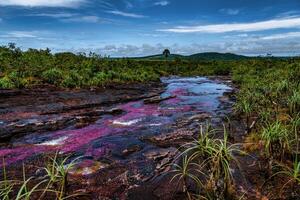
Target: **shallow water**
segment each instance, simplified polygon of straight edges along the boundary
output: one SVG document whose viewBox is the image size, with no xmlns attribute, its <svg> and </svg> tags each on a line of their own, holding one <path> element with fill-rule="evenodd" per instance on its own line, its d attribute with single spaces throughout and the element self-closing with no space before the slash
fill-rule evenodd
<svg viewBox="0 0 300 200">
<path fill-rule="evenodd" d="M 105 157 L 109 157 L 126 162 L 143 159 L 143 153 L 156 147 L 152 144 L 145 142 L 142 138 L 148 136 L 157 135 L 170 130 L 172 126 L 178 119 L 200 113 L 207 112 L 213 116 L 220 105 L 219 97 L 225 92 L 232 89 L 223 83 L 202 77 L 183 78 L 172 77 L 170 78 L 162 78 L 162 82 L 166 83 L 166 91 L 161 95 L 162 97 L 175 96 L 177 97 L 163 101 L 158 104 L 146 104 L 142 101 L 136 101 L 113 106 L 125 111 L 124 113 L 117 116 L 106 115 L 101 117 L 94 123 L 83 128 L 77 129 L 73 127 L 58 131 L 45 133 L 33 133 L 15 140 L 9 147 L 2 147 L 0 150 L 0 157 L 5 157 L 5 162 L 8 164 L 16 163 L 43 153 L 55 152 L 58 151 L 63 154 L 67 154 L 71 153 L 75 156 L 85 156 L 85 161 L 89 166 L 92 161 L 100 160 Z M 126 157 L 121 154 L 125 149 L 134 145 L 138 145 L 141 150 Z M 87 174 L 91 172 L 86 168 L 82 171 Z"/>
</svg>

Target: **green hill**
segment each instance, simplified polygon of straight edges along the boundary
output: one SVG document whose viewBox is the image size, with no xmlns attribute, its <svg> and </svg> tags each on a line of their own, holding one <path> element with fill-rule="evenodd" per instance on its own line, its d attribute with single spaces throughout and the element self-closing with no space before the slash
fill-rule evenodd
<svg viewBox="0 0 300 200">
<path fill-rule="evenodd" d="M 145 60 L 174 60 L 175 58 L 179 58 L 185 60 L 238 60 L 247 59 L 251 57 L 229 53 L 224 53 L 210 52 L 206 52 L 204 53 L 199 53 L 188 56 L 185 56 L 177 54 L 171 54 L 167 59 L 161 54 L 148 56 L 142 57 L 136 57 L 130 59 Z"/>
<path fill-rule="evenodd" d="M 158 55 L 154 55 L 142 57 L 135 57 L 132 59 L 138 59 L 145 60 L 143 59 L 150 60 L 166 60 L 166 59 L 162 54 L 156 54 Z M 174 60 L 176 57 L 182 59 L 186 59 L 189 57 L 177 54 L 171 54 L 167 59 L 167 60 Z"/>
<path fill-rule="evenodd" d="M 240 60 L 249 58 L 250 57 L 235 54 L 231 53 L 226 53 L 208 52 L 204 52 L 206 53 L 201 53 L 195 54 L 188 56 L 189 59 L 198 60 L 198 59 L 209 60 Z"/>
</svg>

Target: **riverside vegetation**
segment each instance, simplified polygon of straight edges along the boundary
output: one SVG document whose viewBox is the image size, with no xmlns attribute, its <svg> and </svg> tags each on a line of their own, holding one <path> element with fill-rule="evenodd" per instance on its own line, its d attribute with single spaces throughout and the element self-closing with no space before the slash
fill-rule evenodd
<svg viewBox="0 0 300 200">
<path fill-rule="evenodd" d="M 234 111 L 226 124 L 219 130 L 208 125 L 199 130 L 199 135 L 197 139 L 182 146 L 169 173 L 173 176 L 172 181 L 181 184 L 183 192 L 188 199 L 248 199 L 246 192 L 233 192 L 236 185 L 232 168 L 242 169 L 241 157 L 254 157 L 258 160 L 263 159 L 264 168 L 266 174 L 259 187 L 266 190 L 264 195 L 271 199 L 277 197 L 284 199 L 294 198 L 300 195 L 300 169 L 299 146 L 300 122 L 300 60 L 296 58 L 282 59 L 271 58 L 259 59 L 255 58 L 251 59 L 226 61 L 174 59 L 170 60 L 122 59 L 112 59 L 91 53 L 87 55 L 83 54 L 63 53 L 51 54 L 49 50 L 40 50 L 30 49 L 24 52 L 12 44 L 0 48 L 0 88 L 5 89 L 33 87 L 43 84 L 53 85 L 58 87 L 75 88 L 104 86 L 113 83 L 123 83 L 157 81 L 162 76 L 178 75 L 182 76 L 211 75 L 230 75 L 238 89 Z M 43 170 L 45 177 L 39 181 L 27 176 L 24 169 L 24 180 L 8 180 L 4 160 L 1 170 L 3 174 L 0 184 L 0 197 L 5 200 L 12 199 L 42 199 L 47 193 L 52 193 L 56 199 L 66 199 L 81 195 L 80 191 L 75 194 L 67 194 L 66 189 L 68 171 L 76 161 L 67 162 L 69 158 L 60 158 L 56 155 Z M 241 122 L 244 126 L 243 138 L 240 142 L 228 137 L 234 133 L 230 120 Z M 280 178 L 281 182 L 275 183 Z M 221 136 L 216 132 L 222 132 Z"/>
<path fill-rule="evenodd" d="M 22 51 L 13 44 L 0 47 L 0 88 L 22 88 L 29 87 L 40 84 L 49 84 L 61 87 L 72 88 L 78 88 L 96 86 L 102 86 L 113 83 L 126 83 L 135 82 L 158 81 L 161 76 L 178 75 L 186 76 L 199 75 L 229 74 L 231 65 L 206 61 L 204 62 L 191 62 L 177 58 L 173 61 L 159 60 L 150 60 L 146 59 L 140 60 L 124 58 L 122 59 L 112 59 L 108 57 L 103 57 L 93 53 L 86 54 L 84 53 L 75 54 L 71 53 L 61 53 L 51 54 L 49 49 L 43 50 L 30 49 L 26 51 Z M 206 66 L 213 66 L 208 68 Z"/>
</svg>

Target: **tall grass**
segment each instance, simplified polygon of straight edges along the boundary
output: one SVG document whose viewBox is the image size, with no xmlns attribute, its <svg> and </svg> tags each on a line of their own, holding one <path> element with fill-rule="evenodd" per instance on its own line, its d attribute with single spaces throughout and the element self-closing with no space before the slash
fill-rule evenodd
<svg viewBox="0 0 300 200">
<path fill-rule="evenodd" d="M 32 196 L 41 200 L 45 198 L 47 194 L 48 195 L 55 194 L 57 200 L 64 200 L 72 198 L 76 196 L 84 195 L 80 192 L 76 192 L 72 194 L 68 195 L 66 189 L 68 184 L 67 180 L 68 180 L 67 176 L 70 169 L 74 166 L 76 162 L 80 157 L 70 161 L 69 157 L 63 158 L 58 158 L 58 153 L 56 153 L 54 157 L 49 159 L 50 161 L 45 168 L 40 168 L 45 171 L 45 176 L 39 182 L 34 176 L 27 178 L 26 175 L 25 165 L 23 164 L 23 181 L 15 180 L 9 180 L 7 177 L 7 173 L 4 160 L 3 158 L 3 181 L 0 182 L 0 195 L 1 199 L 6 200 L 14 199 L 15 200 L 28 200 L 32 199 Z"/>
<path fill-rule="evenodd" d="M 261 137 L 265 144 L 265 148 L 267 156 L 271 156 L 277 153 L 281 154 L 280 155 L 280 158 L 283 158 L 285 151 L 287 151 L 290 149 L 289 136 L 287 128 L 281 123 L 281 122 L 277 121 L 276 122 L 268 124 L 263 130 Z"/>
<path fill-rule="evenodd" d="M 192 178 L 198 187 L 202 187 L 205 192 L 207 197 L 212 198 L 217 198 L 218 195 L 226 196 L 229 191 L 228 189 L 232 186 L 232 177 L 233 177 L 231 169 L 232 165 L 231 166 L 232 162 L 238 164 L 235 154 L 238 153 L 245 153 L 239 149 L 240 144 L 230 144 L 228 141 L 228 134 L 224 125 L 223 135 L 222 139 L 212 137 L 215 130 L 209 130 L 203 131 L 202 127 L 198 138 L 193 142 L 184 145 L 181 149 L 183 152 L 178 156 L 183 157 L 183 161 L 182 165 L 174 164 L 176 170 L 171 171 L 176 174 L 173 176 L 172 180 L 178 177 L 185 183 L 182 185 L 187 185 L 187 181 L 183 177 L 188 177 Z M 220 185 L 222 182 L 221 186 L 224 190 L 224 194 L 217 194 L 216 191 Z M 203 184 L 204 181 L 207 184 Z M 187 186 L 184 187 L 187 189 Z"/>
</svg>

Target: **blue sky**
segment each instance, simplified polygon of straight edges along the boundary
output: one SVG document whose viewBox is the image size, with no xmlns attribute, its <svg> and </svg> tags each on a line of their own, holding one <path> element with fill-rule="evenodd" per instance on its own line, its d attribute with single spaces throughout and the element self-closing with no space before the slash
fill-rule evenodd
<svg viewBox="0 0 300 200">
<path fill-rule="evenodd" d="M 99 54 L 114 56 L 140 56 L 161 53 L 164 48 L 170 48 L 172 53 L 189 54 L 208 51 L 229 52 L 247 55 L 257 55 L 271 53 L 275 55 L 300 55 L 300 0 L 294 0 L 156 0 L 0 0 L 0 44 L 4 45 L 10 42 L 16 43 L 24 49 L 29 48 L 44 48 L 48 47 L 54 51 L 72 51 L 76 52 L 89 51 L 94 51 Z"/>
</svg>

